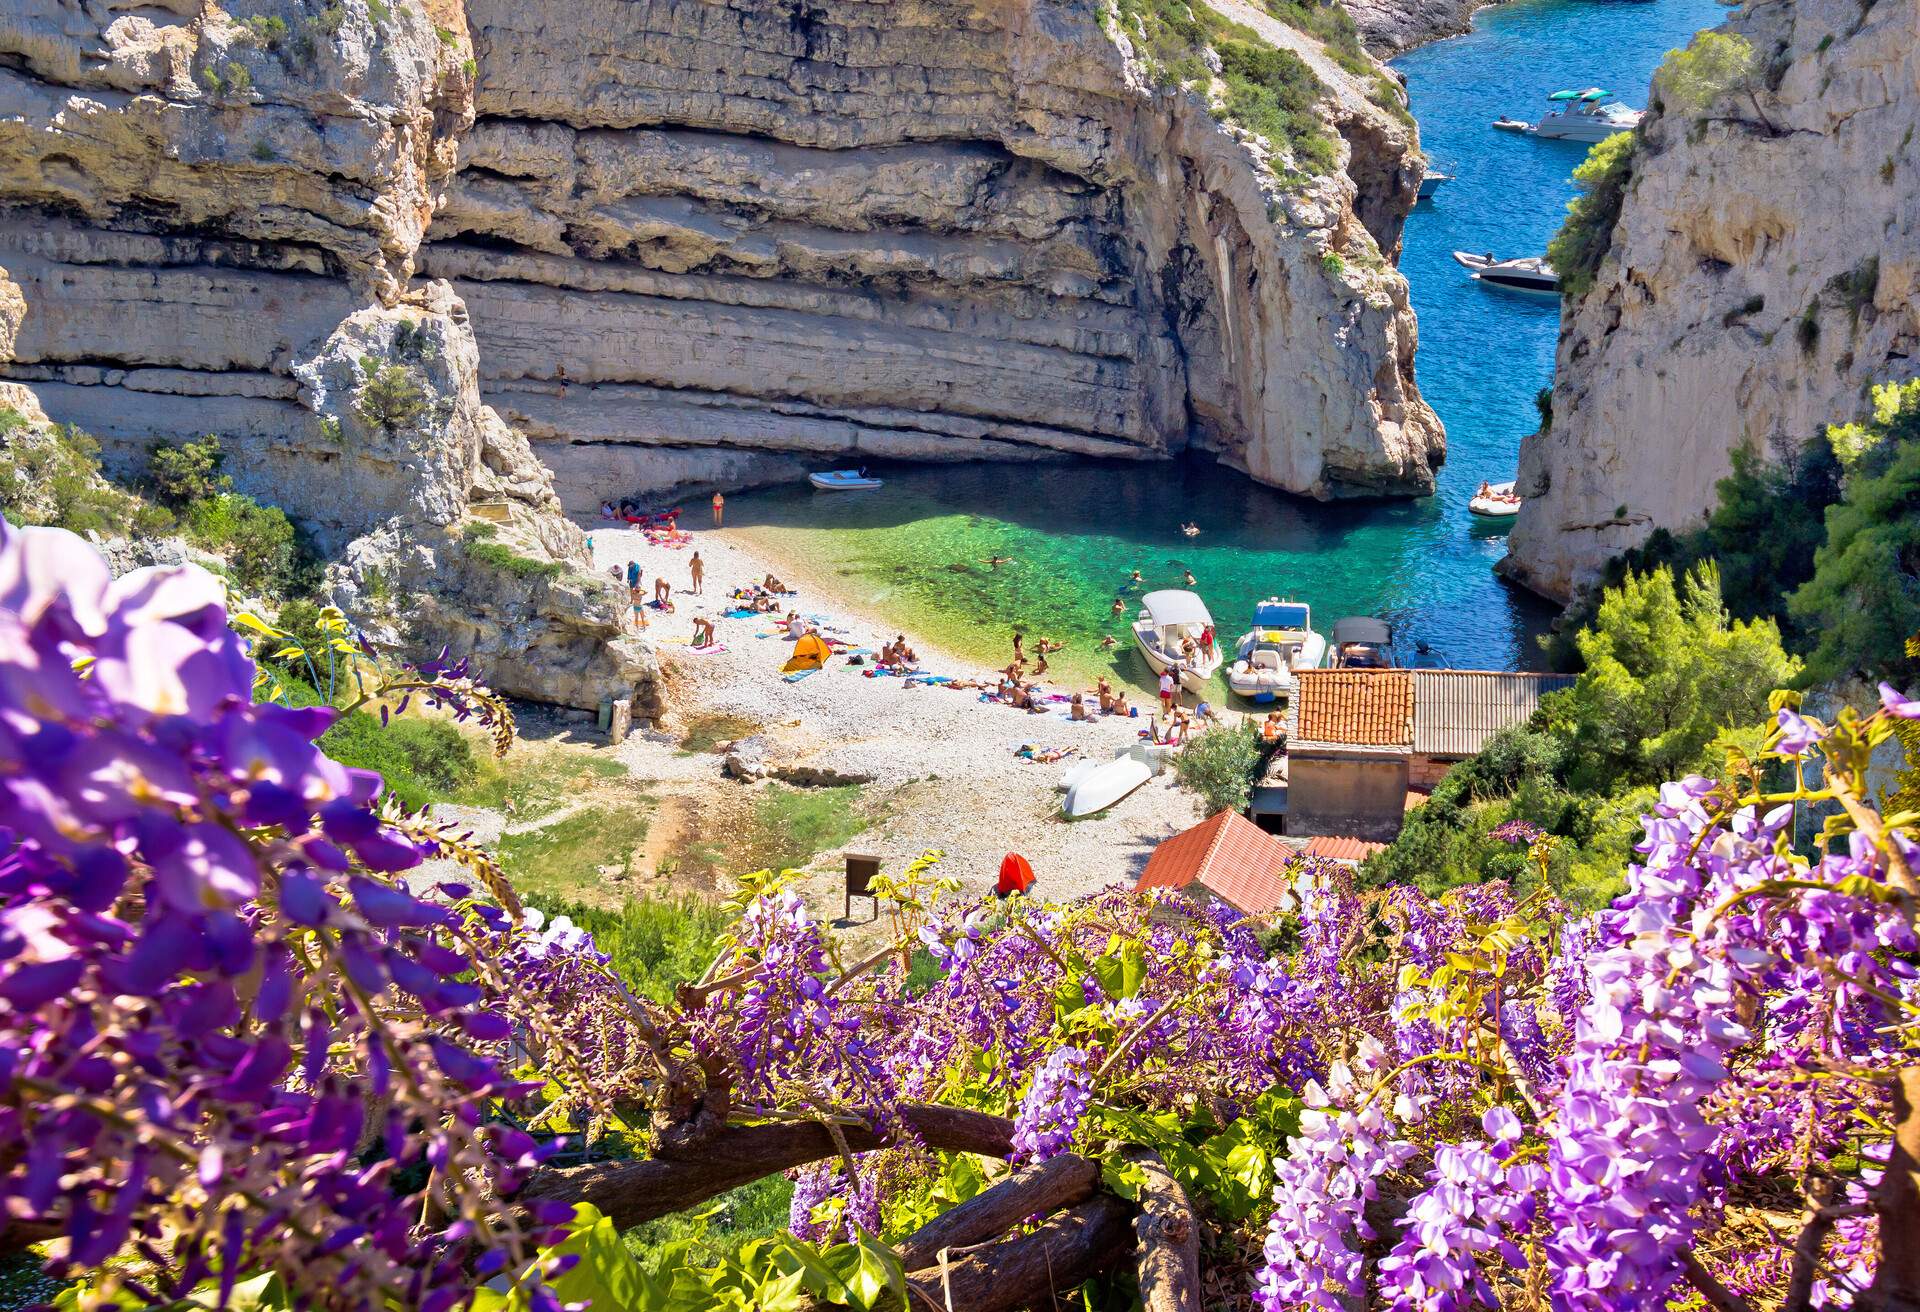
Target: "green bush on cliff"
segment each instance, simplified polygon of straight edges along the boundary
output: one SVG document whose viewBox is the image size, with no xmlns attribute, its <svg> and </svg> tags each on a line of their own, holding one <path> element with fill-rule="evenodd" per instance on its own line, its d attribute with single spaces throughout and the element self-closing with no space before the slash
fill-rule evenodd
<svg viewBox="0 0 1920 1312">
<path fill-rule="evenodd" d="M 469 558 L 520 579 L 551 579 L 565 572 L 565 565 L 556 561 L 542 561 L 519 555 L 506 545 L 492 540 L 497 532 L 493 525 L 476 522 L 467 524 L 462 532 L 463 549 Z"/>
<path fill-rule="evenodd" d="M 171 525 L 171 515 L 108 483 L 101 471 L 98 443 L 88 434 L 69 425 L 33 424 L 16 410 L 0 406 L 0 510 L 10 524 L 64 527 L 78 533 L 93 532 L 108 536 L 132 532 L 150 534 L 165 532 Z"/>
<path fill-rule="evenodd" d="M 1610 248 L 1612 232 L 1619 219 L 1639 139 L 1638 130 L 1616 134 L 1593 146 L 1586 159 L 1572 173 L 1581 190 L 1568 205 L 1567 219 L 1548 245 L 1548 260 L 1560 275 L 1562 295 L 1578 298 L 1587 291 Z"/>
</svg>

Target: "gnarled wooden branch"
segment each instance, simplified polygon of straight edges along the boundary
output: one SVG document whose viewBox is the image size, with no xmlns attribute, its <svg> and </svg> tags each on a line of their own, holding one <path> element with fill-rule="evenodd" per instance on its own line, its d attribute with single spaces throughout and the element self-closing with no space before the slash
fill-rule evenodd
<svg viewBox="0 0 1920 1312">
<path fill-rule="evenodd" d="M 1030 1216 L 1045 1215 L 1086 1200 L 1093 1192 L 1099 1173 L 1095 1164 L 1077 1155 L 1066 1154 L 1022 1170 L 926 1223 L 896 1247 L 904 1268 L 909 1272 L 936 1265 L 941 1249 L 957 1249 L 1001 1236 Z"/>
<path fill-rule="evenodd" d="M 1084 1203 L 1054 1216 L 1031 1234 L 949 1255 L 947 1264 L 908 1273 L 913 1309 L 951 1309 L 955 1312 L 1004 1312 L 1046 1300 L 1053 1291 L 1070 1290 L 1119 1261 L 1132 1247 L 1131 1206 L 1112 1195 L 1097 1194 Z"/>
<path fill-rule="evenodd" d="M 1908 1066 L 1896 1071 L 1889 1083 L 1893 1104 L 1894 1131 L 1891 1155 L 1871 1201 L 1879 1217 L 1879 1259 L 1874 1277 L 1862 1305 L 1885 1312 L 1920 1308 L 1920 1066 Z"/>
<path fill-rule="evenodd" d="M 1188 1197 L 1156 1153 L 1143 1147 L 1128 1147 L 1123 1154 L 1145 1172 L 1139 1214 L 1133 1224 L 1138 1244 L 1138 1277 L 1141 1299 L 1147 1312 L 1200 1312 L 1199 1227 Z"/>
<path fill-rule="evenodd" d="M 1690 1249 L 1683 1249 L 1680 1254 L 1683 1271 L 1688 1282 L 1717 1312 L 1752 1312 L 1750 1305 L 1743 1298 L 1729 1290 L 1701 1264 Z"/>
<path fill-rule="evenodd" d="M 833 1137 L 825 1127 L 812 1121 L 727 1128 L 702 1139 L 690 1151 L 641 1160 L 591 1164 L 536 1173 L 518 1196 L 523 1201 L 589 1202 L 621 1229 L 692 1207 L 728 1190 L 786 1169 L 839 1155 Z M 980 1112 L 930 1105 L 910 1105 L 899 1110 L 900 1122 L 929 1147 L 1004 1157 L 1011 1153 L 1012 1122 Z M 894 1138 L 861 1126 L 845 1126 L 843 1133 L 849 1150 L 856 1152 L 887 1146 Z"/>
</svg>

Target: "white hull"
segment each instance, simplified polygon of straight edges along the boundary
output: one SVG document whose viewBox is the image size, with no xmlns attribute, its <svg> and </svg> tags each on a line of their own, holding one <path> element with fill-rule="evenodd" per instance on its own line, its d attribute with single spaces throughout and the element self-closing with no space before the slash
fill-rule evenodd
<svg viewBox="0 0 1920 1312">
<path fill-rule="evenodd" d="M 1211 656 L 1200 652 L 1191 664 L 1172 661 L 1152 645 L 1149 636 L 1151 627 L 1142 622 L 1133 625 L 1136 646 L 1150 668 L 1156 676 L 1172 668 L 1181 687 L 1196 695 L 1204 695 L 1209 680 L 1219 669 L 1224 658 L 1217 639 Z"/>
<path fill-rule="evenodd" d="M 1544 139 L 1565 140 L 1591 144 L 1603 141 L 1619 133 L 1632 130 L 1634 123 L 1584 116 L 1569 119 L 1547 118 L 1533 126 L 1532 134 Z"/>
<path fill-rule="evenodd" d="M 1226 681 L 1230 690 L 1237 695 L 1259 702 L 1271 701 L 1283 696 L 1290 697 L 1297 684 L 1296 673 L 1301 670 L 1318 668 L 1325 662 L 1327 647 L 1325 638 L 1317 632 L 1306 631 L 1289 665 L 1277 669 L 1256 667 L 1249 660 L 1251 653 L 1261 645 L 1259 630 L 1243 634 L 1237 645 L 1237 658 L 1228 670 Z"/>
<path fill-rule="evenodd" d="M 1084 762 L 1069 769 L 1061 778 L 1060 787 L 1066 795 L 1062 803 L 1062 813 L 1070 818 L 1089 816 L 1111 807 L 1162 771 L 1169 749 L 1142 743 L 1124 749 L 1113 760 L 1102 762 Z"/>
<path fill-rule="evenodd" d="M 883 486 L 883 480 L 861 476 L 855 471 L 833 471 L 809 474 L 809 481 L 814 488 L 822 490 L 866 490 L 877 489 Z"/>
<path fill-rule="evenodd" d="M 1483 518 L 1497 519 L 1513 517 L 1518 513 L 1520 506 L 1519 501 L 1503 499 L 1512 494 L 1515 484 L 1510 482 L 1490 486 L 1490 495 L 1485 497 L 1476 496 L 1469 501 L 1469 508 L 1472 513 Z"/>
</svg>

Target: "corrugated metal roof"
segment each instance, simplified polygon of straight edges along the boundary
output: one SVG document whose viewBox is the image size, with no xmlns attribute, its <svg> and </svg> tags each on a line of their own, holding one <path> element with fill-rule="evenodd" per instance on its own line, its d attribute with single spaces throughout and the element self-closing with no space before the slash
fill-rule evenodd
<svg viewBox="0 0 1920 1312">
<path fill-rule="evenodd" d="M 1184 888 L 1196 882 L 1244 914 L 1264 915 L 1278 908 L 1290 891 L 1286 868 L 1293 855 L 1292 849 L 1236 812 L 1224 811 L 1158 845 L 1136 885 L 1136 892 L 1152 888 Z"/>
<path fill-rule="evenodd" d="M 1537 708 L 1542 694 L 1571 685 L 1573 676 L 1517 672 L 1441 670 L 1412 670 L 1414 690 L 1413 749 L 1420 753 L 1461 758 L 1473 754 L 1500 728 L 1526 722 Z"/>
<path fill-rule="evenodd" d="M 1289 708 L 1289 748 L 1311 744 L 1390 748 L 1405 751 L 1413 742 L 1414 689 L 1411 670 L 1315 670 L 1298 672 L 1296 689 Z"/>
</svg>

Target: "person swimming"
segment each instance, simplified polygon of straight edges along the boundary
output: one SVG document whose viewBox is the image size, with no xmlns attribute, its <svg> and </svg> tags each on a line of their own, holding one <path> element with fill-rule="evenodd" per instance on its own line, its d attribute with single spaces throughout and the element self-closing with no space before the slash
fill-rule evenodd
<svg viewBox="0 0 1920 1312">
<path fill-rule="evenodd" d="M 1126 602 L 1120 597 L 1116 596 L 1112 604 L 1111 610 L 1112 614 L 1117 616 L 1124 614 L 1126 607 Z"/>
<path fill-rule="evenodd" d="M 1108 635 L 1102 638 L 1099 645 L 1104 650 L 1113 650 L 1117 645 L 1117 640 L 1113 635 Z"/>
<path fill-rule="evenodd" d="M 1184 583 L 1187 588 L 1191 589 L 1196 585 L 1197 580 L 1189 568 L 1183 572 Z"/>
<path fill-rule="evenodd" d="M 1181 530 L 1186 536 L 1191 537 L 1198 536 L 1201 531 L 1196 523 L 1188 522 L 1181 525 Z"/>
<path fill-rule="evenodd" d="M 982 563 L 989 565 L 991 567 L 996 567 L 1003 564 L 1014 562 L 1015 558 L 1008 556 L 994 555 L 986 558 L 982 558 Z"/>
</svg>

